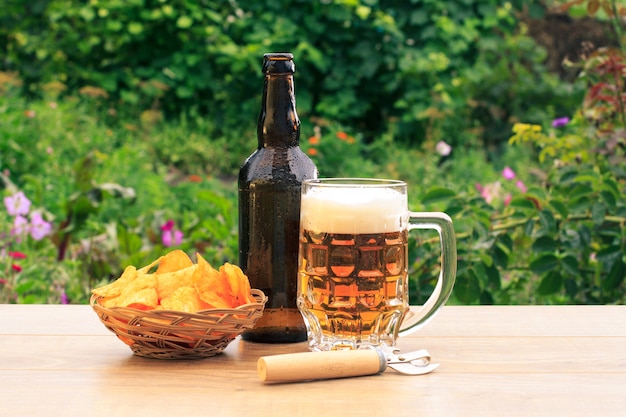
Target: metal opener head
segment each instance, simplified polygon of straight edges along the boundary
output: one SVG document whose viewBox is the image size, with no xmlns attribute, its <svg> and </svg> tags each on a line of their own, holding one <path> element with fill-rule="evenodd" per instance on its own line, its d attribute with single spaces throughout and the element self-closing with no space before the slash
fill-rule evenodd
<svg viewBox="0 0 626 417">
<path fill-rule="evenodd" d="M 421 375 L 429 373 L 433 371 L 439 367 L 439 364 L 434 364 L 430 363 L 431 357 L 427 350 L 423 349 L 402 354 L 398 348 L 392 348 L 390 351 L 384 352 L 387 359 L 387 366 L 403 374 L 410 375 Z"/>
</svg>

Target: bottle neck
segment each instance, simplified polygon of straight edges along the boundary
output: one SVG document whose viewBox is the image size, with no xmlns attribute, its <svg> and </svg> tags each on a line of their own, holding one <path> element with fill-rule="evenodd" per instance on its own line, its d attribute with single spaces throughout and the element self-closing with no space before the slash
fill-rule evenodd
<svg viewBox="0 0 626 417">
<path fill-rule="evenodd" d="M 293 75 L 289 73 L 283 73 L 281 74 L 266 74 L 264 84 L 261 112 L 259 118 L 257 135 L 259 148 L 264 147 L 290 147 L 299 145 L 300 127 L 300 122 L 296 110 Z"/>
</svg>

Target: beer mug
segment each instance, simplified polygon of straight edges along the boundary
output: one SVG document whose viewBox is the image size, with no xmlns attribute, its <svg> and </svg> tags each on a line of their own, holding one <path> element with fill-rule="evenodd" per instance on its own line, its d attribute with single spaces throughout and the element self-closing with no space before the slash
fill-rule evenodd
<svg viewBox="0 0 626 417">
<path fill-rule="evenodd" d="M 297 304 L 306 324 L 310 350 L 317 351 L 374 347 L 393 348 L 398 336 L 414 331 L 427 322 L 446 302 L 453 288 L 456 272 L 456 242 L 452 222 L 446 214 L 438 212 L 412 212 L 408 210 L 407 184 L 399 180 L 332 178 L 307 180 L 302 183 L 298 268 L 298 293 Z M 424 305 L 413 309 L 409 307 L 408 280 L 408 232 L 413 229 L 434 229 L 439 233 L 441 249 L 441 267 L 436 286 Z"/>
</svg>

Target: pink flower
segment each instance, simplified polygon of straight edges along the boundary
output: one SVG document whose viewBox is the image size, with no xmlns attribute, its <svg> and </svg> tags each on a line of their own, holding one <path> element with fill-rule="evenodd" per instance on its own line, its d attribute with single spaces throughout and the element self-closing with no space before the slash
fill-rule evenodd
<svg viewBox="0 0 626 417">
<path fill-rule="evenodd" d="M 435 145 L 435 150 L 442 156 L 449 156 L 452 151 L 452 147 L 449 145 L 444 141 L 440 141 Z"/>
<path fill-rule="evenodd" d="M 527 191 L 527 188 L 524 183 L 520 180 L 519 179 L 516 183 L 516 187 L 524 193 L 528 192 Z"/>
<path fill-rule="evenodd" d="M 165 247 L 169 247 L 182 244 L 183 232 L 175 228 L 175 224 L 173 220 L 168 220 L 165 224 L 160 227 L 162 233 L 161 237 L 162 243 Z"/>
<path fill-rule="evenodd" d="M 30 233 L 33 239 L 40 240 L 47 236 L 51 233 L 52 227 L 51 223 L 44 220 L 40 212 L 33 212 L 31 215 L 31 220 Z"/>
<path fill-rule="evenodd" d="M 11 268 L 16 272 L 20 272 L 22 271 L 22 267 L 21 266 L 16 264 L 12 264 Z"/>
<path fill-rule="evenodd" d="M 552 127 L 556 128 L 561 127 L 562 127 L 568 124 L 570 120 L 569 117 L 559 117 L 561 118 L 557 118 L 552 121 Z"/>
<path fill-rule="evenodd" d="M 8 256 L 14 259 L 25 259 L 26 257 L 26 255 L 24 253 L 20 252 L 10 252 L 12 251 L 8 252 Z"/>
<path fill-rule="evenodd" d="M 509 166 L 505 167 L 502 173 L 503 177 L 508 180 L 513 180 L 511 179 L 515 178 L 515 173 Z"/>
<path fill-rule="evenodd" d="M 61 304 L 69 304 L 69 299 L 65 291 L 65 289 L 62 289 L 60 298 Z"/>
<path fill-rule="evenodd" d="M 15 194 L 4 198 L 4 203 L 6 208 L 9 215 L 14 216 L 24 215 L 28 213 L 30 209 L 31 204 L 30 200 L 26 197 L 22 191 L 20 191 Z"/>
<path fill-rule="evenodd" d="M 491 204 L 495 199 L 500 199 L 502 192 L 502 185 L 498 182 L 487 184 L 484 187 L 480 184 L 476 184 L 476 189 L 480 192 L 482 197 L 484 198 L 487 203 Z"/>
<path fill-rule="evenodd" d="M 12 230 L 11 228 L 11 233 L 13 236 L 17 236 L 19 241 L 19 236 L 25 235 L 28 231 L 28 224 L 29 226 L 28 220 L 24 217 L 20 215 L 18 215 L 17 217 L 16 215 L 14 222 Z"/>
<path fill-rule="evenodd" d="M 164 232 L 173 230 L 175 225 L 174 221 L 170 219 L 166 223 L 161 226 L 160 225 L 160 230 Z"/>
</svg>

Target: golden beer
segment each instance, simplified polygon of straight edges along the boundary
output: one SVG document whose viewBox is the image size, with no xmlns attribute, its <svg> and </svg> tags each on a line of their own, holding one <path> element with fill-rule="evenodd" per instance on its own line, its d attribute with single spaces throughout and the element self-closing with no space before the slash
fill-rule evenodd
<svg viewBox="0 0 626 417">
<path fill-rule="evenodd" d="M 444 212 L 410 212 L 408 208 L 406 183 L 398 180 L 329 178 L 303 180 L 299 238 L 297 306 L 304 318 L 310 350 L 316 351 L 378 347 L 393 347 L 398 336 L 414 331 L 429 321 L 446 302 L 454 285 L 456 270 L 456 243 L 452 221 Z M 435 229 L 440 236 L 441 262 L 440 275 L 432 292 L 424 304 L 414 309 L 409 306 L 408 283 L 408 233 L 416 229 Z"/>
<path fill-rule="evenodd" d="M 304 229 L 301 242 L 300 286 L 299 305 L 314 343 L 321 346 L 321 350 L 348 348 L 355 349 L 364 342 L 374 345 L 385 344 L 392 345 L 408 305 L 407 282 L 407 231 L 371 234 L 347 234 L 321 233 Z"/>
<path fill-rule="evenodd" d="M 327 189 L 303 194 L 301 206 L 301 223 L 299 257 L 299 281 L 298 306 L 305 320 L 310 345 L 314 350 L 355 349 L 363 345 L 393 345 L 403 318 L 408 309 L 407 220 L 406 196 L 398 191 L 381 188 L 366 192 L 352 192 L 348 189 L 334 190 Z"/>
</svg>

